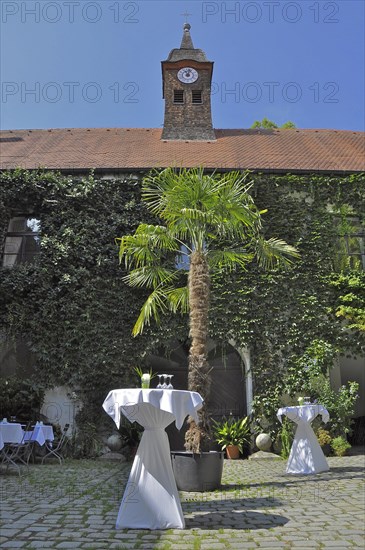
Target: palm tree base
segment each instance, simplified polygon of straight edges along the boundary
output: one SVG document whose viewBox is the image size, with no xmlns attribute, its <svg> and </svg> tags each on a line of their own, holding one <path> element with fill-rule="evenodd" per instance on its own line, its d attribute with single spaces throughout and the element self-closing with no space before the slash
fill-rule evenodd
<svg viewBox="0 0 365 550">
<path fill-rule="evenodd" d="M 211 450 L 213 443 L 212 437 L 208 428 L 209 427 L 205 428 L 200 424 L 197 425 L 194 420 L 190 416 L 189 421 L 189 427 L 185 435 L 185 444 L 184 444 L 186 451 L 190 452 L 194 454 L 199 454 L 203 452 L 207 452 Z"/>
</svg>

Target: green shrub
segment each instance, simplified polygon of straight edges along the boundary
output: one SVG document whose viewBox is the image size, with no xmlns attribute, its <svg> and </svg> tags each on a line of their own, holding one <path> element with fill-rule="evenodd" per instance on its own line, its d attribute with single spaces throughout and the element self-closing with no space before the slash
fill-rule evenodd
<svg viewBox="0 0 365 550">
<path fill-rule="evenodd" d="M 331 447 L 335 455 L 336 456 L 340 457 L 345 455 L 347 451 L 347 450 L 351 448 L 351 446 L 344 437 L 340 436 L 339 436 L 331 440 Z"/>
<path fill-rule="evenodd" d="M 329 413 L 330 417 L 328 424 L 329 431 L 332 437 L 341 436 L 345 436 L 351 433 L 351 426 L 353 422 L 352 418 L 354 414 L 355 403 L 358 397 L 359 384 L 356 382 L 349 382 L 347 386 L 343 385 L 337 391 L 331 388 L 329 380 L 323 375 L 319 375 L 311 379 L 312 395 L 317 398 L 317 401 L 325 407 Z"/>
<path fill-rule="evenodd" d="M 325 445 L 330 444 L 332 440 L 330 433 L 326 430 L 322 428 L 319 428 L 316 432 L 316 434 L 319 444 L 321 447 Z"/>
<path fill-rule="evenodd" d="M 16 417 L 17 420 L 26 421 L 30 420 L 34 421 L 39 420 L 41 407 L 43 402 L 44 394 L 44 390 L 41 386 L 31 379 L 21 379 L 15 376 L 0 379 L 0 418 L 5 418 Z"/>
</svg>

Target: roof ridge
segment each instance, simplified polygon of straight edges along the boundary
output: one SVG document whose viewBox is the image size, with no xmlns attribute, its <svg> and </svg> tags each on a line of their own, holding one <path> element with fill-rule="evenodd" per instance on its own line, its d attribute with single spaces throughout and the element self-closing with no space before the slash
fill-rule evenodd
<svg viewBox="0 0 365 550">
<path fill-rule="evenodd" d="M 44 132 L 81 130 L 88 131 L 110 131 L 114 130 L 125 131 L 155 131 L 159 130 L 162 131 L 162 128 L 150 127 L 69 127 L 63 128 L 34 128 L 12 129 L 0 129 L 0 132 L 6 132 L 10 133 L 21 132 L 36 132 L 40 131 Z M 365 132 L 361 130 L 342 129 L 322 128 L 274 128 L 270 129 L 264 128 L 214 128 L 215 131 L 223 132 L 228 131 L 243 132 L 247 132 L 247 131 L 260 133 L 267 132 L 323 132 L 333 132 L 340 133 L 344 132 L 360 134 L 365 134 Z"/>
</svg>

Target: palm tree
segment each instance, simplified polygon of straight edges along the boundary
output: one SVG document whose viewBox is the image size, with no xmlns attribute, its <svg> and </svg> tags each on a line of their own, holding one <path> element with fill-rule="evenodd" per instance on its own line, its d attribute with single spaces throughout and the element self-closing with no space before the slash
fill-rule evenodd
<svg viewBox="0 0 365 550">
<path fill-rule="evenodd" d="M 247 173 L 231 172 L 221 175 L 204 173 L 202 168 L 176 170 L 171 167 L 161 171 L 155 170 L 145 177 L 142 183 L 142 197 L 151 213 L 161 219 L 161 225 L 140 224 L 134 234 L 120 238 L 119 260 L 124 262 L 129 274 L 124 278 L 132 287 L 146 287 L 152 290 L 142 308 L 133 330 L 135 336 L 141 333 L 152 317 L 158 322 L 160 313 L 175 312 L 189 313 L 190 344 L 188 382 L 189 391 L 198 391 L 206 401 L 209 394 L 210 380 L 210 369 L 207 358 L 208 321 L 210 286 L 210 274 L 216 268 L 232 269 L 239 265 L 242 269 L 255 258 L 263 267 L 272 268 L 277 264 L 288 265 L 298 254 L 295 248 L 278 239 L 265 240 L 262 233 L 261 214 L 248 191 L 252 184 L 247 182 Z M 190 418 L 185 446 L 188 451 L 199 452 L 206 449 L 210 441 L 209 417 L 204 406 L 199 417 L 199 426 Z M 182 276 L 181 261 L 185 255 L 188 259 L 188 284 L 178 286 Z"/>
</svg>

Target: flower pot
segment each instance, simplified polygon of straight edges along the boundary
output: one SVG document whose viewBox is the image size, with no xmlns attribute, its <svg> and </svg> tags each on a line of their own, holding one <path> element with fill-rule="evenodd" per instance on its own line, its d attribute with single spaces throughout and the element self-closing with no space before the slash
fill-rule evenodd
<svg viewBox="0 0 365 550">
<path fill-rule="evenodd" d="M 238 459 L 240 455 L 239 449 L 238 446 L 234 445 L 227 445 L 226 450 L 227 458 L 230 459 Z"/>
<path fill-rule="evenodd" d="M 175 478 L 178 490 L 203 492 L 204 491 L 211 491 L 220 488 L 223 469 L 224 456 L 224 452 L 220 451 L 213 451 L 196 454 L 185 451 L 171 451 L 172 465 Z"/>
</svg>

